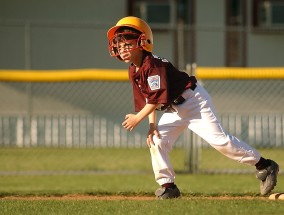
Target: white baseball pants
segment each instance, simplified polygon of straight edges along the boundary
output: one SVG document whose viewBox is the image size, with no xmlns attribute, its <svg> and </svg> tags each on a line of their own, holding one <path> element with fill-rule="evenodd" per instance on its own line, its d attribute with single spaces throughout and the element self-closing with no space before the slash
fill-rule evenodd
<svg viewBox="0 0 284 215">
<path fill-rule="evenodd" d="M 182 105 L 173 105 L 175 112 L 165 112 L 159 121 L 158 126 L 158 130 L 160 134 L 160 140 L 155 135 L 153 138 L 155 145 L 152 145 L 150 149 L 152 164 L 156 182 L 160 185 L 173 182 L 175 178 L 175 173 L 170 161 L 168 153 L 172 150 L 173 145 L 179 136 L 183 131 L 186 128 L 190 129 L 202 138 L 217 150 L 229 158 L 249 165 L 255 165 L 260 159 L 260 154 L 253 148 L 244 142 L 225 132 L 217 118 L 209 95 L 205 89 L 201 85 L 197 84 L 196 90 L 187 89 L 182 95 L 186 100 Z"/>
</svg>

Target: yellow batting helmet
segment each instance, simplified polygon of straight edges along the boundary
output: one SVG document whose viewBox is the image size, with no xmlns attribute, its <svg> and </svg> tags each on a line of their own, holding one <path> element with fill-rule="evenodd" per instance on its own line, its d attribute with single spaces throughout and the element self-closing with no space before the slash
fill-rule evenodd
<svg viewBox="0 0 284 215">
<path fill-rule="evenodd" d="M 110 41 L 115 37 L 115 33 L 119 28 L 124 27 L 130 27 L 137 30 L 142 33 L 141 39 L 141 43 L 140 44 L 143 49 L 149 52 L 152 52 L 153 48 L 153 36 L 152 31 L 148 24 L 143 20 L 137 17 L 131 16 L 127 16 L 129 17 L 125 17 L 119 20 L 114 27 L 110 28 L 107 33 L 108 40 Z"/>
</svg>

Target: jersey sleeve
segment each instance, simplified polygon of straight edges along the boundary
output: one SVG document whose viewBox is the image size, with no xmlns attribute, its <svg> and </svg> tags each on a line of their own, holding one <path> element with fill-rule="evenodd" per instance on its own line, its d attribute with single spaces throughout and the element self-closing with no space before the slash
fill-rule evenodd
<svg viewBox="0 0 284 215">
<path fill-rule="evenodd" d="M 166 67 L 154 67 L 156 68 L 151 68 L 148 73 L 147 80 L 144 80 L 148 83 L 146 83 L 147 89 L 147 103 L 150 104 L 167 104 L 170 102 L 169 93 L 169 88 L 167 78 L 167 74 Z"/>
</svg>

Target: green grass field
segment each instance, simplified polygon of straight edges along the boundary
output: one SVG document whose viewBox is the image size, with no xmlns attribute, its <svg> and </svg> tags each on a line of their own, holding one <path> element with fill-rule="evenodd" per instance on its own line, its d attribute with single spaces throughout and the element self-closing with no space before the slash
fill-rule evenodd
<svg viewBox="0 0 284 215">
<path fill-rule="evenodd" d="M 160 201 L 154 198 L 154 192 L 158 187 L 153 176 L 150 161 L 150 156 L 147 149 L 46 149 L 42 148 L 28 149 L 18 149 L 0 148 L 0 214 L 127 214 L 238 214 L 284 214 L 284 201 L 280 200 L 274 201 L 259 196 L 259 183 L 253 174 L 185 174 L 185 152 L 180 149 L 174 149 L 171 155 L 172 162 L 178 172 L 176 181 L 182 193 L 182 199 Z M 200 169 L 204 170 L 211 169 L 251 169 L 255 169 L 231 161 L 212 150 L 204 150 L 201 155 Z M 277 160 L 280 166 L 284 166 L 284 150 L 260 150 L 264 156 Z M 275 192 L 284 192 L 284 176 L 280 174 Z"/>
</svg>

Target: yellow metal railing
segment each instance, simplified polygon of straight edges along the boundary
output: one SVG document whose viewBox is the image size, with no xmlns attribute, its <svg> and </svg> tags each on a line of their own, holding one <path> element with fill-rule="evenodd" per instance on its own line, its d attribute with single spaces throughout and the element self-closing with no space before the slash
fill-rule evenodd
<svg viewBox="0 0 284 215">
<path fill-rule="evenodd" d="M 2 69 L 0 72 L 0 81 L 32 82 L 53 82 L 76 81 L 85 81 L 89 80 L 106 81 L 128 81 L 128 74 L 126 69 L 81 69 L 59 70 L 6 70 Z M 284 67 L 256 68 L 243 68 L 203 67 L 198 67 L 196 70 L 196 75 L 198 79 L 284 79 Z"/>
</svg>

